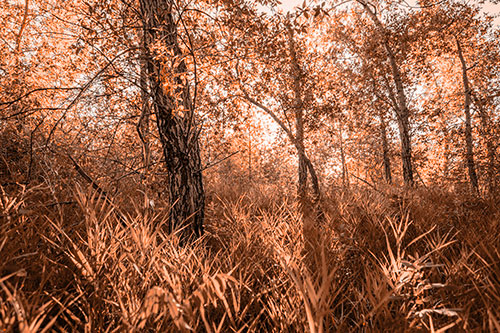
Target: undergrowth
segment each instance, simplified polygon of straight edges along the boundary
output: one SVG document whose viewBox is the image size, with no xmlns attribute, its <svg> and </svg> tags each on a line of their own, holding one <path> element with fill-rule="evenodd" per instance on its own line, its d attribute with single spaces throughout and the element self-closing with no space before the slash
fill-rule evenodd
<svg viewBox="0 0 500 333">
<path fill-rule="evenodd" d="M 179 246 L 177 236 L 164 234 L 161 225 L 168 222 L 168 208 L 142 194 L 122 194 L 108 200 L 89 190 L 74 185 L 73 195 L 62 194 L 46 185 L 28 188 L 18 184 L 1 189 L 0 216 L 0 327 L 6 331 L 36 332 L 59 331 L 112 332 L 116 331 L 241 332 L 451 331 L 500 331 L 500 274 L 499 213 L 496 202 L 441 190 L 417 189 L 404 193 L 394 188 L 387 188 L 377 192 L 369 189 L 355 189 L 326 194 L 321 202 L 327 218 L 320 223 L 303 219 L 293 198 L 271 185 L 256 184 L 246 190 L 232 191 L 221 185 L 208 194 L 206 232 L 203 238 L 188 246 Z"/>
</svg>

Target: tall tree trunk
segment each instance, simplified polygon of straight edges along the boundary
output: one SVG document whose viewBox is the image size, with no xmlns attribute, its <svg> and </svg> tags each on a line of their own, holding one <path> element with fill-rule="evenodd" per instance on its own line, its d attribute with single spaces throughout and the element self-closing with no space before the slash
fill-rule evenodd
<svg viewBox="0 0 500 333">
<path fill-rule="evenodd" d="M 308 158 L 305 151 L 304 142 L 304 129 L 303 112 L 304 104 L 302 96 L 302 87 L 301 82 L 303 74 L 300 66 L 298 62 L 294 37 L 294 32 L 289 24 L 287 28 L 288 34 L 289 49 L 291 60 L 291 65 L 290 76 L 293 81 L 293 86 L 294 98 L 293 107 L 295 115 L 295 145 L 298 151 L 299 163 L 299 172 L 298 191 L 299 198 L 303 199 L 306 197 L 307 187 L 307 175 L 310 174 L 313 190 L 313 203 L 319 210 L 319 202 L 321 194 L 318 177 L 312 163 Z M 322 214 L 318 211 L 321 216 Z"/>
<path fill-rule="evenodd" d="M 173 7 L 173 0 L 140 0 L 140 8 L 143 20 L 146 58 L 150 87 L 159 134 L 162 145 L 169 178 L 168 192 L 171 205 L 169 232 L 179 232 L 182 243 L 200 236 L 203 232 L 204 208 L 205 194 L 202 181 L 200 151 L 198 139 L 198 128 L 195 117 L 195 111 L 188 84 L 183 77 L 187 70 L 177 38 L 177 29 L 174 18 Z M 170 56 L 175 59 L 160 59 L 164 56 L 154 49 L 158 43 L 163 43 L 171 52 Z M 168 62 L 175 64 L 173 68 L 166 68 Z"/>
<path fill-rule="evenodd" d="M 384 114 L 382 110 L 379 110 L 380 124 L 380 133 L 381 137 L 383 154 L 384 174 L 386 182 L 390 184 L 392 183 L 392 178 L 391 165 L 389 148 L 386 125 Z"/>
<path fill-rule="evenodd" d="M 385 29 L 382 23 L 370 6 L 365 0 L 357 0 L 363 7 L 374 23 L 379 33 L 389 61 L 393 79 L 396 90 L 395 108 L 400 136 L 401 146 L 401 153 L 404 181 L 406 186 L 412 186 L 414 185 L 412 161 L 412 155 L 410 129 L 408 105 L 400 70 L 396 60 L 396 57 L 389 43 L 389 38 Z"/>
<path fill-rule="evenodd" d="M 468 69 L 463 55 L 462 48 L 460 42 L 456 36 L 457 53 L 461 63 L 462 69 L 462 77 L 464 92 L 465 101 L 464 102 L 465 124 L 465 131 L 466 153 L 466 160 L 471 188 L 476 192 L 478 192 L 478 181 L 475 166 L 473 150 L 472 127 L 471 113 L 470 109 L 471 101 L 471 92 L 467 73 Z"/>
<path fill-rule="evenodd" d="M 294 93 L 293 109 L 295 114 L 295 133 L 294 144 L 297 149 L 299 161 L 299 175 L 298 194 L 301 204 L 304 216 L 309 215 L 309 209 L 306 198 L 307 188 L 307 176 L 310 175 L 313 190 L 312 205 L 312 211 L 314 215 L 314 220 L 323 221 L 324 215 L 320 205 L 321 194 L 318 176 L 312 163 L 306 154 L 304 143 L 304 123 L 303 119 L 304 107 L 302 84 L 303 73 L 298 60 L 294 36 L 294 31 L 288 22 L 287 30 L 288 34 L 288 40 L 291 64 L 290 75 L 293 82 L 292 89 Z M 304 232 L 306 235 L 306 227 L 304 223 Z"/>
</svg>

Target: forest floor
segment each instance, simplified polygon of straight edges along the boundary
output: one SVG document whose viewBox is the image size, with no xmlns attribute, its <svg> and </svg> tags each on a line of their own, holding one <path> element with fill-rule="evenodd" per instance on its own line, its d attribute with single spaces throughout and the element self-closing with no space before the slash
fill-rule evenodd
<svg viewBox="0 0 500 333">
<path fill-rule="evenodd" d="M 402 191 L 395 188 L 332 190 L 321 199 L 326 218 L 320 223 L 301 215 L 293 197 L 279 190 L 277 186 L 256 184 L 243 189 L 220 186 L 210 189 L 207 199 L 205 236 L 193 244 L 180 247 L 175 235 L 168 235 L 161 230 L 168 220 L 168 209 L 157 202 L 154 209 L 143 203 L 150 200 L 138 194 L 115 196 L 111 202 L 86 189 L 75 186 L 65 195 L 46 185 L 29 188 L 15 185 L 2 189 L 0 213 L 0 328 L 4 331 L 84 331 L 89 332 L 138 331 L 248 332 L 445 331 L 500 331 L 500 206 L 497 199 L 479 198 L 441 188 Z"/>
</svg>

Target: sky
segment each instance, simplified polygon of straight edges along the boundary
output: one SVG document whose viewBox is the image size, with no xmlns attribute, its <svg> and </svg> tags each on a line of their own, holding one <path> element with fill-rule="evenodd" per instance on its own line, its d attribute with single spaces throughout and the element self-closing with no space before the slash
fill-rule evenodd
<svg viewBox="0 0 500 333">
<path fill-rule="evenodd" d="M 488 2 L 484 5 L 483 10 L 486 12 L 492 15 L 497 15 L 495 21 L 497 25 L 500 25 L 500 16 L 498 16 L 500 13 L 500 4 L 495 5 Z M 285 12 L 293 10 L 294 7 L 303 3 L 303 0 L 281 0 L 281 3 L 280 8 L 282 8 Z M 407 2 L 410 4 L 417 2 L 414 0 L 409 0 Z"/>
</svg>

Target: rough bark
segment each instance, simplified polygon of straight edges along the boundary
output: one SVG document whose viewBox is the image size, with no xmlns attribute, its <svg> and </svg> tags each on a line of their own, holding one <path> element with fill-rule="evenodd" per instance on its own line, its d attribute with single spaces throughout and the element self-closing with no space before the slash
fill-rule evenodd
<svg viewBox="0 0 500 333">
<path fill-rule="evenodd" d="M 476 192 L 478 192 L 478 181 L 475 166 L 473 149 L 472 126 L 471 113 L 470 109 L 471 103 L 471 92 L 467 72 L 468 70 L 466 62 L 464 58 L 462 48 L 459 40 L 456 37 L 457 52 L 461 63 L 462 71 L 462 76 L 464 99 L 465 127 L 466 156 L 466 161 L 471 188 Z"/>
<path fill-rule="evenodd" d="M 412 155 L 409 116 L 409 111 L 407 101 L 400 69 L 397 62 L 394 52 L 389 43 L 389 38 L 383 25 L 373 10 L 367 2 L 363 0 L 357 0 L 363 7 L 374 23 L 379 33 L 390 64 L 393 79 L 396 90 L 395 108 L 399 131 L 401 144 L 401 155 L 404 181 L 406 186 L 414 186 L 414 180 L 412 162 Z"/>
<path fill-rule="evenodd" d="M 168 0 L 140 0 L 140 9 L 143 18 L 146 59 L 151 95 L 159 133 L 169 177 L 168 189 L 171 206 L 169 232 L 179 232 L 181 243 L 199 237 L 203 232 L 204 208 L 205 194 L 202 181 L 200 151 L 198 139 L 198 127 L 196 123 L 194 107 L 189 89 L 189 85 L 182 76 L 188 71 L 177 39 L 177 29 L 174 18 L 173 7 L 173 2 Z M 154 48 L 156 43 L 162 43 L 170 52 L 171 62 L 175 67 L 166 67 L 169 61 L 162 61 L 161 56 Z"/>
</svg>

